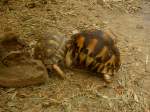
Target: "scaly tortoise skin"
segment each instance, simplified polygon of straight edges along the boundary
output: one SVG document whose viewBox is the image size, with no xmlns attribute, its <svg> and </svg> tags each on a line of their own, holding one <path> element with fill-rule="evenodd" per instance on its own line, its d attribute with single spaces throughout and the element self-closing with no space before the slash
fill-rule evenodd
<svg viewBox="0 0 150 112">
<path fill-rule="evenodd" d="M 65 56 L 64 52 L 66 47 L 65 47 L 67 39 L 66 37 L 59 33 L 45 32 L 42 36 L 42 38 L 38 40 L 38 41 L 34 49 L 34 58 L 37 59 L 42 60 L 42 61 L 46 67 L 48 71 L 56 71 L 58 75 L 62 78 L 66 78 L 65 77 L 63 70 L 61 70 L 60 65 L 63 65 L 63 61 Z"/>
<path fill-rule="evenodd" d="M 103 77 L 106 82 L 110 82 L 112 81 L 111 78 L 113 76 L 114 72 L 117 72 L 120 66 L 120 54 L 119 50 L 116 46 L 116 44 L 109 34 L 100 30 L 87 30 L 73 35 L 68 43 L 68 49 L 66 50 L 65 63 L 68 67 L 72 66 L 73 65 L 76 67 L 82 67 L 92 71 L 98 73 L 102 74 Z"/>
</svg>

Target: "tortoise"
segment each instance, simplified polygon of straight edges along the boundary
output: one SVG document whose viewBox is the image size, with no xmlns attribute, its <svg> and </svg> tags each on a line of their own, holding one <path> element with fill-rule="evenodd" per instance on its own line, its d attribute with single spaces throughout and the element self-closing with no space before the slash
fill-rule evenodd
<svg viewBox="0 0 150 112">
<path fill-rule="evenodd" d="M 114 38 L 112 36 L 113 34 L 109 31 L 104 31 L 96 29 L 91 29 L 93 30 L 88 30 L 82 31 L 73 35 L 72 35 L 71 39 L 68 43 L 68 46 L 65 54 L 65 62 L 66 66 L 70 67 L 71 66 L 88 69 L 90 71 L 92 71 L 101 74 L 106 82 L 110 82 L 112 81 L 111 78 L 114 74 L 114 73 L 118 71 L 120 67 L 120 53 L 118 47 L 116 46 L 116 42 Z"/>
<path fill-rule="evenodd" d="M 66 43 L 68 39 L 65 36 L 58 32 L 57 33 L 55 32 L 56 33 L 50 32 L 44 32 L 42 35 L 42 36 L 37 42 L 34 48 L 34 58 L 37 59 L 42 60 L 42 61 L 47 69 L 48 73 L 55 72 L 62 78 L 64 79 L 65 78 L 65 74 L 61 67 L 64 67 L 64 62 L 63 62 L 65 55 Z"/>
</svg>

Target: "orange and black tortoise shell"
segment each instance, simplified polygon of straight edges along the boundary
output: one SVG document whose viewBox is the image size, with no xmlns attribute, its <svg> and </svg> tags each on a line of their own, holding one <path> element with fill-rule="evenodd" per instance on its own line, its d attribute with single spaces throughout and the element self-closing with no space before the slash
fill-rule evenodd
<svg viewBox="0 0 150 112">
<path fill-rule="evenodd" d="M 77 67 L 83 67 L 91 70 L 96 72 L 105 74 L 107 73 L 111 75 L 113 75 L 113 73 L 119 69 L 120 65 L 120 54 L 119 50 L 116 46 L 114 41 L 109 34 L 106 33 L 100 30 L 86 30 L 88 31 L 83 31 L 79 33 L 75 34 L 71 37 L 69 48 L 68 47 L 67 52 L 72 50 L 71 59 L 73 60 L 71 64 Z"/>
</svg>

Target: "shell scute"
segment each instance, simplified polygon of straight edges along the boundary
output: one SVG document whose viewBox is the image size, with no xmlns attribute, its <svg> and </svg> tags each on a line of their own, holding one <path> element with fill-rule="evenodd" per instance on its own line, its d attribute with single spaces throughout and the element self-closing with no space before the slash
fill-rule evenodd
<svg viewBox="0 0 150 112">
<path fill-rule="evenodd" d="M 110 82 L 111 77 L 114 73 L 116 70 L 117 72 L 120 66 L 120 54 L 119 50 L 116 46 L 116 44 L 115 42 L 108 33 L 105 32 L 100 30 L 86 30 L 88 31 L 83 31 L 79 33 L 73 35 L 70 42 L 70 46 L 67 51 L 67 52 L 71 50 L 72 50 L 72 53 L 70 55 L 70 60 L 72 57 L 72 65 L 75 66 L 83 66 L 88 69 L 92 71 L 94 71 L 98 73 L 102 73 L 104 77 L 104 79 L 108 82 Z"/>
</svg>

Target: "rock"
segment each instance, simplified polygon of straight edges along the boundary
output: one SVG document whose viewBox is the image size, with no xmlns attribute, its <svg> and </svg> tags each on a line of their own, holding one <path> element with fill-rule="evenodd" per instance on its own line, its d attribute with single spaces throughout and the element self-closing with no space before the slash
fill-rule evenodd
<svg viewBox="0 0 150 112">
<path fill-rule="evenodd" d="M 6 32 L 0 35 L 0 86 L 5 87 L 21 87 L 38 84 L 43 83 L 48 79 L 48 74 L 46 69 L 42 62 L 38 60 L 33 59 L 31 55 L 32 53 L 29 46 L 28 45 L 19 35 L 13 32 Z"/>
<path fill-rule="evenodd" d="M 5 87 L 23 87 L 32 85 L 39 84 L 46 82 L 46 81 L 48 78 L 48 74 L 46 69 L 45 68 L 45 67 L 41 61 L 32 59 L 28 59 L 28 62 L 26 63 L 14 66 L 10 66 L 8 67 L 1 64 L 0 67 L 0 86 Z"/>
</svg>

